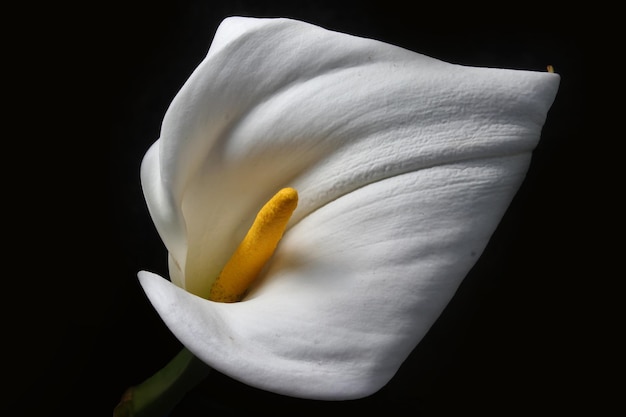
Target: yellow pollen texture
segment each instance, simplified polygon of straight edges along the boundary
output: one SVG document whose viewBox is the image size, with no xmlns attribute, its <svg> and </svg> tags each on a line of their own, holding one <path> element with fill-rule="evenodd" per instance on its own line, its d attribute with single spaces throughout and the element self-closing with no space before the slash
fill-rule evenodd
<svg viewBox="0 0 626 417">
<path fill-rule="evenodd" d="M 239 302 L 259 274 L 267 261 L 271 258 L 286 228 L 288 222 L 298 203 L 298 192 L 292 188 L 284 188 L 272 197 L 261 209 L 257 215 L 255 221 L 211 288 L 209 299 L 213 301 L 224 302 Z"/>
</svg>

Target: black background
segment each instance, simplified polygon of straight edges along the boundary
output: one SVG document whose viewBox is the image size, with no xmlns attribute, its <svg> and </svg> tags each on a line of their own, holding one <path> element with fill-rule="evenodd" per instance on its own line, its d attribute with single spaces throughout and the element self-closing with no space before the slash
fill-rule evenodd
<svg viewBox="0 0 626 417">
<path fill-rule="evenodd" d="M 442 4 L 435 7 L 412 2 L 238 1 L 176 1 L 155 3 L 138 1 L 64 9 L 65 20 L 50 20 L 33 50 L 45 45 L 45 53 L 27 53 L 36 66 L 32 78 L 51 89 L 34 88 L 24 108 L 33 112 L 46 108 L 52 116 L 21 124 L 22 132 L 36 131 L 41 124 L 48 133 L 41 141 L 42 174 L 19 194 L 18 202 L 36 200 L 24 212 L 33 225 L 26 240 L 13 239 L 24 259 L 18 262 L 30 272 L 10 281 L 19 285 L 20 302 L 7 313 L 8 350 L 6 415 L 50 415 L 109 416 L 123 391 L 162 367 L 181 347 L 164 325 L 139 287 L 135 273 L 144 268 L 167 275 L 165 250 L 146 210 L 139 182 L 139 166 L 145 150 L 158 138 L 161 119 L 172 98 L 206 53 L 220 20 L 230 15 L 293 17 L 335 30 L 377 39 L 450 62 L 469 65 L 542 70 L 550 63 L 562 77 L 560 91 L 547 119 L 528 176 L 484 253 L 438 321 L 389 384 L 373 396 L 358 401 L 322 402 L 292 399 L 253 389 L 216 373 L 189 395 L 170 416 L 238 415 L 335 415 L 365 411 L 388 415 L 434 416 L 471 413 L 508 416 L 564 413 L 589 407 L 596 409 L 612 398 L 598 371 L 604 353 L 594 312 L 599 304 L 593 287 L 584 283 L 601 275 L 590 258 L 601 242 L 593 238 L 596 225 L 589 220 L 591 211 L 601 204 L 600 192 L 586 171 L 592 150 L 587 133 L 587 84 L 590 42 L 587 28 L 594 18 L 582 11 L 514 3 L 490 6 Z M 23 279 L 30 274 L 40 279 Z"/>
</svg>

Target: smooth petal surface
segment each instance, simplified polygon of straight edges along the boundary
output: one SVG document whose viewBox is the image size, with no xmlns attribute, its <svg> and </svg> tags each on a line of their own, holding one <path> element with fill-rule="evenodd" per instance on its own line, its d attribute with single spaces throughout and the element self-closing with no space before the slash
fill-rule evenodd
<svg viewBox="0 0 626 417">
<path fill-rule="evenodd" d="M 147 154 L 142 167 L 142 182 L 152 217 L 171 255 L 170 272 L 173 284 L 153 274 L 140 272 L 140 280 L 152 303 L 174 334 L 197 356 L 215 368 L 246 383 L 283 394 L 317 399 L 349 399 L 369 395 L 384 385 L 431 326 L 482 251 L 524 177 L 531 155 L 560 81 L 557 74 L 468 67 L 449 64 L 373 40 L 358 38 L 292 20 L 229 18 L 220 27 L 207 57 L 176 96 L 164 119 L 161 137 Z M 245 302 L 231 304 L 213 303 L 195 295 L 205 293 L 251 224 L 256 212 L 272 194 L 286 185 L 298 189 L 301 203 L 262 281 Z"/>
</svg>

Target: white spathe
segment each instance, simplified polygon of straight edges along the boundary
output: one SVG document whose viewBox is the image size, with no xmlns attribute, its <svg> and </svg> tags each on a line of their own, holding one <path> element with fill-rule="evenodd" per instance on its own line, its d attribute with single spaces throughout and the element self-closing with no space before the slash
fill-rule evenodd
<svg viewBox="0 0 626 417">
<path fill-rule="evenodd" d="M 139 272 L 139 279 L 148 297 L 170 330 L 191 352 L 217 370 L 252 386 L 286 395 L 316 399 L 356 399 L 373 393 L 386 384 L 438 317 L 486 245 L 523 180 L 559 83 L 558 74 L 454 65 L 371 39 L 358 38 L 290 19 L 261 19 L 232 17 L 221 23 L 207 56 L 175 97 L 164 118 L 160 138 L 145 155 L 141 176 L 149 211 L 170 255 L 170 281 L 149 272 Z M 243 302 L 229 304 L 212 302 L 193 294 L 206 292 L 239 243 L 262 205 L 285 185 L 299 190 L 299 204 L 281 243 L 258 284 Z"/>
</svg>

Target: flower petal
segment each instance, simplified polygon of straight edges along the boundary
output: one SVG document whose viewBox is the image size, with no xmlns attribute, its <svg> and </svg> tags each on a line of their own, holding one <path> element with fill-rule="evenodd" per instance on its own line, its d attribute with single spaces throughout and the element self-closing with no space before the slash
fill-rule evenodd
<svg viewBox="0 0 626 417">
<path fill-rule="evenodd" d="M 213 48 L 171 104 L 164 121 L 161 138 L 144 160 L 146 199 L 171 256 L 176 281 L 193 293 L 212 282 L 247 230 L 258 209 L 277 190 L 288 185 L 298 190 L 301 201 L 264 277 L 244 303 L 222 304 L 201 299 L 148 272 L 140 273 L 140 282 L 165 323 L 189 350 L 215 368 L 248 384 L 287 395 L 321 399 L 350 399 L 370 395 L 386 383 L 431 326 L 482 251 L 524 177 L 560 80 L 557 74 L 468 67 L 449 64 L 376 41 L 349 36 L 293 20 L 231 18 L 220 25 Z"/>
<path fill-rule="evenodd" d="M 149 186 L 146 195 L 152 214 L 177 270 L 189 292 L 210 285 L 243 237 L 259 208 L 280 188 L 292 185 L 302 196 L 292 224 L 331 201 L 364 185 L 403 173 L 449 162 L 528 152 L 536 146 L 542 126 L 557 89 L 559 77 L 555 74 L 468 67 L 453 65 L 383 43 L 326 30 L 313 25 L 287 19 L 228 18 L 220 25 L 209 53 L 177 95 L 164 118 L 158 149 L 159 163 L 147 164 L 156 167 L 142 182 L 158 182 L 159 186 Z"/>
<path fill-rule="evenodd" d="M 326 205 L 295 225 L 284 238 L 264 279 L 246 301 L 233 304 L 212 303 L 180 290 L 159 277 L 145 273 L 140 274 L 141 282 L 152 303 L 173 333 L 192 352 L 215 369 L 253 386 L 287 395 L 315 399 L 338 400 L 358 398 L 371 394 L 385 385 L 435 321 L 483 249 L 524 176 L 529 157 L 524 154 L 434 167 L 397 176 L 365 186 Z"/>
</svg>

